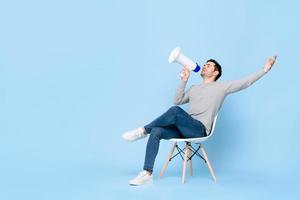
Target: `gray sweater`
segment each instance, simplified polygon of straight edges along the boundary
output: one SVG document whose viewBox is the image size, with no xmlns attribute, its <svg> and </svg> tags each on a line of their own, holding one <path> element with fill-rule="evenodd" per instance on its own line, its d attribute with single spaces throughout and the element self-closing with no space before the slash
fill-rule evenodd
<svg viewBox="0 0 300 200">
<path fill-rule="evenodd" d="M 248 87 L 257 80 L 262 77 L 265 73 L 263 68 L 256 73 L 248 76 L 239 80 L 220 82 L 216 81 L 211 83 L 203 83 L 199 85 L 192 85 L 186 92 L 185 89 L 187 81 L 183 81 L 181 80 L 176 92 L 174 99 L 174 104 L 179 105 L 189 103 L 189 107 L 188 112 L 190 116 L 202 122 L 206 129 L 207 134 L 209 134 L 211 130 L 212 124 L 215 116 L 218 112 L 226 96 L 229 94 L 239 91 Z"/>
</svg>

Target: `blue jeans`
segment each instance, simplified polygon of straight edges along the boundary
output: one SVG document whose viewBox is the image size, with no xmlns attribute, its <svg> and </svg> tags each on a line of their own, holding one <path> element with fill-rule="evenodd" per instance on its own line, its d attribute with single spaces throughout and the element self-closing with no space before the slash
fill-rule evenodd
<svg viewBox="0 0 300 200">
<path fill-rule="evenodd" d="M 150 135 L 147 143 L 145 159 L 144 166 L 144 170 L 151 172 L 153 171 L 154 162 L 158 152 L 159 148 L 159 144 L 161 139 L 182 138 L 187 138 L 202 137 L 207 136 L 205 126 L 199 121 L 193 118 L 186 112 L 178 106 L 173 106 L 163 114 L 149 124 L 144 127 L 148 135 Z"/>
</svg>

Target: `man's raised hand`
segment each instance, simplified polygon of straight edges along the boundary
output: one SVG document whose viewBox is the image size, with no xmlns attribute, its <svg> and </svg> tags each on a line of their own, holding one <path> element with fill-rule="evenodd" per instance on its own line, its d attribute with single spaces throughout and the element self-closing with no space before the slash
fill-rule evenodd
<svg viewBox="0 0 300 200">
<path fill-rule="evenodd" d="M 271 69 L 274 64 L 276 60 L 277 56 L 272 56 L 274 57 L 269 58 L 266 63 L 265 62 L 264 68 L 263 68 L 266 73 Z"/>
<path fill-rule="evenodd" d="M 180 74 L 181 78 L 181 80 L 186 81 L 187 81 L 190 75 L 190 71 L 188 67 L 183 67 L 183 68 Z"/>
</svg>

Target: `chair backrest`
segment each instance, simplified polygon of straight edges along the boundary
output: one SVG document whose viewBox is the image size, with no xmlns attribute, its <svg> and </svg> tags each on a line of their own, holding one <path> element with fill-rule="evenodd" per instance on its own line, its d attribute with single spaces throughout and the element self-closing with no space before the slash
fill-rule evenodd
<svg viewBox="0 0 300 200">
<path fill-rule="evenodd" d="M 210 132 L 209 136 L 213 136 L 212 135 L 214 132 L 215 127 L 218 115 L 218 113 L 217 113 L 214 119 L 212 126 L 212 128 Z"/>
</svg>

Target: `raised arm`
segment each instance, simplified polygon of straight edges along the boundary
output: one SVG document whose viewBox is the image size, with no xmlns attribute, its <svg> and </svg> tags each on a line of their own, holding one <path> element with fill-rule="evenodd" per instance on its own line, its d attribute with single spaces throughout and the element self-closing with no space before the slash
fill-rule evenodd
<svg viewBox="0 0 300 200">
<path fill-rule="evenodd" d="M 179 85 L 176 90 L 176 92 L 174 98 L 174 103 L 175 105 L 179 105 L 184 104 L 189 102 L 189 94 L 191 87 L 186 91 L 185 90 L 186 85 L 189 77 L 190 75 L 190 70 L 189 72 L 188 68 L 184 67 L 181 72 L 180 77 L 181 75 L 181 79 Z"/>
<path fill-rule="evenodd" d="M 253 74 L 238 80 L 224 82 L 223 84 L 224 84 L 226 94 L 228 94 L 236 92 L 246 88 L 253 84 L 253 83 L 259 79 L 269 71 L 272 67 L 276 60 L 276 56 L 272 56 L 274 57 L 268 59 L 263 68 L 257 72 Z"/>
</svg>

